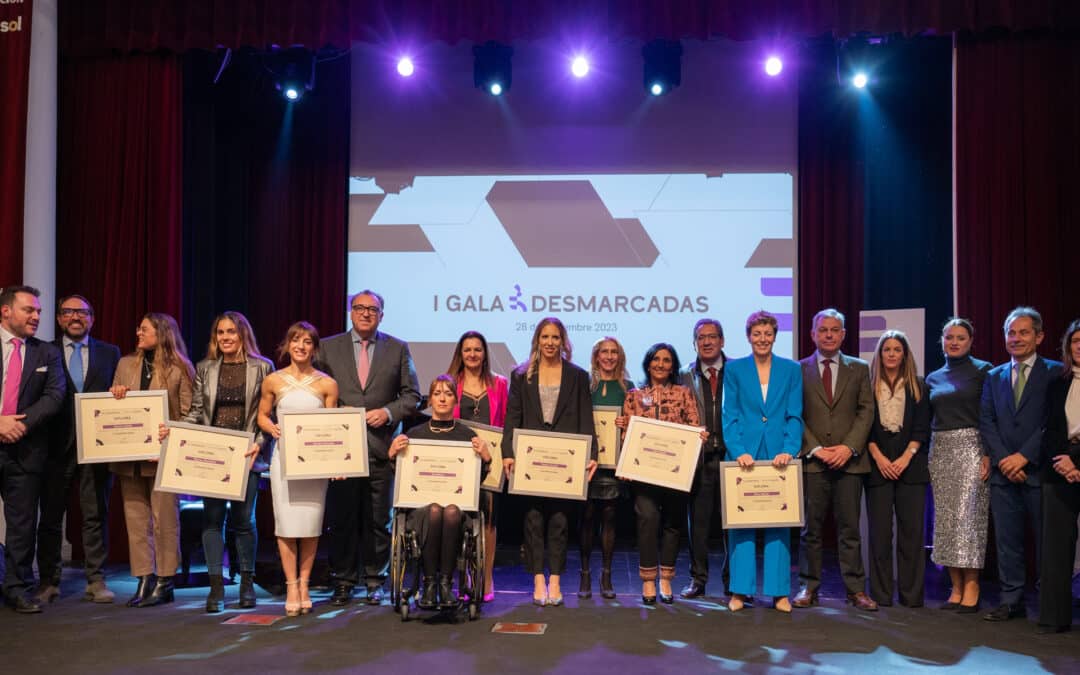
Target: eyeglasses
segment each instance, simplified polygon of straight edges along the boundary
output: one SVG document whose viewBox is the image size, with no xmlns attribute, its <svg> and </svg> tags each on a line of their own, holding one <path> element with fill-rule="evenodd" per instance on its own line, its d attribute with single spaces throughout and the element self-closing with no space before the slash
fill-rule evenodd
<svg viewBox="0 0 1080 675">
<path fill-rule="evenodd" d="M 721 339 L 719 334 L 714 333 L 712 334 L 699 334 L 696 338 L 696 342 L 705 342 L 718 341 Z"/>
<path fill-rule="evenodd" d="M 381 307 L 374 306 L 358 305 L 360 304 L 351 306 L 352 311 L 361 315 L 377 315 L 381 313 Z"/>
<path fill-rule="evenodd" d="M 93 314 L 89 309 L 75 308 L 61 308 L 59 311 L 60 316 L 67 317 L 77 316 L 80 318 L 85 318 Z"/>
</svg>

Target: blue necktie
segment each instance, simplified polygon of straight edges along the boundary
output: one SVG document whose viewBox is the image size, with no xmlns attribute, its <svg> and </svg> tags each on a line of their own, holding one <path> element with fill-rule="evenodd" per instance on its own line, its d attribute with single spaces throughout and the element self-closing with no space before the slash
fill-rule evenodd
<svg viewBox="0 0 1080 675">
<path fill-rule="evenodd" d="M 84 385 L 84 370 L 81 352 L 83 345 L 80 343 L 72 343 L 73 352 L 69 364 L 69 371 L 73 383 L 77 391 L 81 393 Z"/>
</svg>

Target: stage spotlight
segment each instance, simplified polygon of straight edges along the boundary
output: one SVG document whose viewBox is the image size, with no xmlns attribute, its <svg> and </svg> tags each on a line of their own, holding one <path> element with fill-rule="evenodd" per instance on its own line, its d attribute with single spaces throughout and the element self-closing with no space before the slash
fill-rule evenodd
<svg viewBox="0 0 1080 675">
<path fill-rule="evenodd" d="M 293 101 L 298 100 L 300 96 L 300 91 L 296 88 L 292 86 L 288 86 L 283 89 L 283 94 L 287 100 Z"/>
<path fill-rule="evenodd" d="M 590 67 L 587 58 L 579 55 L 574 58 L 571 65 L 571 72 L 575 77 L 582 78 L 588 74 Z"/>
<path fill-rule="evenodd" d="M 860 71 L 855 74 L 852 78 L 852 83 L 855 88 L 859 89 L 863 89 L 867 86 L 868 82 L 868 75 L 864 72 Z"/>
<path fill-rule="evenodd" d="M 412 60 L 406 56 L 401 58 L 400 58 L 397 64 L 397 72 L 404 77 L 409 77 L 414 74 L 415 69 Z"/>
<path fill-rule="evenodd" d="M 765 63 L 765 72 L 770 76 L 775 76 L 779 75 L 783 68 L 782 60 L 776 56 L 770 56 Z"/>
<path fill-rule="evenodd" d="M 657 39 L 648 43 L 642 49 L 644 60 L 644 85 L 651 95 L 657 96 L 667 93 L 681 84 L 681 64 L 682 48 L 680 43 L 675 41 Z"/>
<path fill-rule="evenodd" d="M 288 101 L 293 102 L 300 100 L 305 93 L 313 90 L 315 79 L 315 58 L 313 53 L 303 48 L 290 48 L 288 49 L 275 49 L 267 56 L 267 67 L 273 75 L 275 87 Z"/>
<path fill-rule="evenodd" d="M 474 61 L 474 86 L 488 92 L 494 96 L 500 96 L 511 88 L 512 81 L 511 58 L 514 48 L 492 41 L 473 47 Z"/>
</svg>

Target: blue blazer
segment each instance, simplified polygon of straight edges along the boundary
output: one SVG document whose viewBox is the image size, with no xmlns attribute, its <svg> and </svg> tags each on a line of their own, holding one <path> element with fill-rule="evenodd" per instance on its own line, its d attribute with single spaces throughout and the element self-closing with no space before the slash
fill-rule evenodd
<svg viewBox="0 0 1080 675">
<path fill-rule="evenodd" d="M 803 383 L 799 363 L 773 355 L 767 394 L 767 400 L 763 400 L 753 355 L 746 357 L 727 361 L 724 370 L 723 428 L 728 460 L 733 461 L 743 454 L 749 454 L 756 460 L 770 460 L 783 452 L 797 457 L 802 441 Z"/>
<path fill-rule="evenodd" d="M 1031 369 L 1019 404 L 1015 404 L 1011 377 L 1012 361 L 997 366 L 990 370 L 984 381 L 981 400 L 979 430 L 992 465 L 991 484 L 1003 485 L 1011 483 L 997 467 L 1001 460 L 1015 452 L 1020 452 L 1030 463 L 1025 469 L 1028 485 L 1036 486 L 1040 484 L 1039 466 L 1042 438 L 1047 418 L 1047 392 L 1052 380 L 1060 375 L 1062 363 L 1037 356 Z"/>
</svg>

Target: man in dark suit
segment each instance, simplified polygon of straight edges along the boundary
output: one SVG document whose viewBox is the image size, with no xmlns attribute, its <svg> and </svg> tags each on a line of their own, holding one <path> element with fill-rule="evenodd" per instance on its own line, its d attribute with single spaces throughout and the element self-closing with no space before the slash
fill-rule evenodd
<svg viewBox="0 0 1080 675">
<path fill-rule="evenodd" d="M 108 497 L 111 484 L 111 474 L 107 464 L 77 464 L 74 399 L 76 393 L 109 391 L 120 355 L 118 346 L 96 340 L 89 336 L 94 320 L 94 311 L 88 300 L 79 294 L 62 298 L 57 307 L 57 322 L 62 334 L 53 342 L 61 351 L 66 378 L 67 392 L 62 410 L 50 426 L 50 450 L 42 476 L 37 558 L 40 580 L 37 598 L 42 605 L 51 602 L 60 595 L 62 527 L 72 480 L 77 474 L 82 517 L 82 537 L 87 585 L 83 599 L 101 603 L 111 603 L 115 596 L 105 583 L 104 568 L 107 556 L 106 535 Z"/>
<path fill-rule="evenodd" d="M 680 374 L 680 382 L 694 393 L 700 419 L 709 432 L 709 439 L 704 445 L 691 488 L 688 506 L 688 522 L 690 546 L 690 583 L 680 592 L 683 598 L 704 596 L 708 580 L 708 542 L 714 515 L 718 510 L 720 494 L 719 477 L 719 462 L 724 458 L 726 450 L 722 431 L 723 381 L 726 358 L 723 352 L 724 338 L 722 326 L 716 319 L 704 318 L 695 323 L 693 334 L 697 359 Z M 729 571 L 726 550 L 726 537 L 721 537 L 721 545 L 725 550 L 721 573 L 725 593 L 728 593 Z"/>
<path fill-rule="evenodd" d="M 1001 588 L 999 606 L 984 616 L 987 621 L 1003 621 L 1026 615 L 1023 600 L 1025 577 L 1025 521 L 1030 524 L 1035 540 L 1037 570 L 1041 546 L 1040 528 L 1041 522 L 1040 449 L 1047 416 L 1046 396 L 1049 385 L 1063 364 L 1043 358 L 1035 352 L 1044 337 L 1042 316 L 1032 307 L 1018 307 L 1007 315 L 1004 325 L 1006 348 L 1012 359 L 990 370 L 984 382 L 980 410 L 980 432 L 991 462 L 990 496 Z"/>
<path fill-rule="evenodd" d="M 41 612 L 40 602 L 32 595 L 35 534 L 42 472 L 49 452 L 47 423 L 61 408 L 66 392 L 60 353 L 56 346 L 34 338 L 41 317 L 40 292 L 30 286 L 14 286 L 0 290 L 0 422 L 0 496 L 3 500 L 7 529 L 5 547 L 6 574 L 3 584 L 3 595 L 8 604 L 21 613 Z"/>
<path fill-rule="evenodd" d="M 859 526 L 863 481 L 870 470 L 866 445 L 874 414 L 874 401 L 871 391 L 868 363 L 842 354 L 840 350 L 845 334 L 844 315 L 834 309 L 825 309 L 816 314 L 812 323 L 812 340 L 817 348 L 814 354 L 800 362 L 803 376 L 803 439 L 799 457 L 803 460 L 806 521 L 801 537 L 800 566 L 801 589 L 792 603 L 795 607 L 805 608 L 817 603 L 822 569 L 822 535 L 826 514 L 831 506 L 837 526 L 839 564 L 847 594 L 847 601 L 860 609 L 874 612 L 878 606 L 865 592 L 865 574 L 862 556 Z"/>
<path fill-rule="evenodd" d="M 420 399 L 417 377 L 407 343 L 377 330 L 383 316 L 384 304 L 382 295 L 365 289 L 349 299 L 352 330 L 322 341 L 322 352 L 326 368 L 338 383 L 340 405 L 366 408 L 369 478 L 354 478 L 331 482 L 327 492 L 327 519 L 329 530 L 329 565 L 334 587 L 331 603 L 340 607 L 351 600 L 353 589 L 360 581 L 360 563 L 363 562 L 368 604 L 379 605 L 390 553 L 389 526 L 395 464 L 388 457 L 389 444 L 404 419 L 416 412 Z"/>
</svg>

